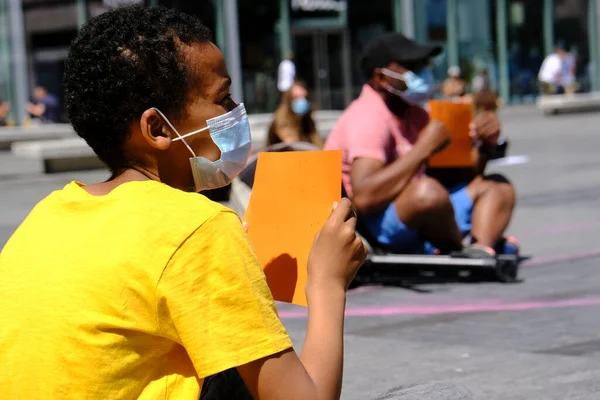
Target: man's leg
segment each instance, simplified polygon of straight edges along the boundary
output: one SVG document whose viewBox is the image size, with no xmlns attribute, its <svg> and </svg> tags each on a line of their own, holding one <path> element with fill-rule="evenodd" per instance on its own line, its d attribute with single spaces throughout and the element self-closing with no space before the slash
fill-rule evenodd
<svg viewBox="0 0 600 400">
<path fill-rule="evenodd" d="M 468 193 L 474 204 L 472 215 L 472 227 L 471 232 L 473 236 L 479 244 L 493 248 L 499 239 L 501 239 L 510 222 L 516 202 L 516 196 L 515 191 L 511 183 L 504 177 L 500 175 L 491 175 L 489 176 L 476 178 L 468 184 L 467 189 Z"/>
<path fill-rule="evenodd" d="M 394 202 L 395 210 L 399 219 L 409 228 L 420 232 L 423 238 L 431 243 L 443 253 L 462 249 L 462 238 L 454 216 L 454 210 L 447 191 L 440 183 L 430 177 L 422 177 L 411 181 Z"/>
<path fill-rule="evenodd" d="M 540 81 L 539 84 L 540 88 L 540 92 L 544 95 L 551 95 L 556 94 L 556 89 L 554 85 L 550 83 Z"/>
</svg>

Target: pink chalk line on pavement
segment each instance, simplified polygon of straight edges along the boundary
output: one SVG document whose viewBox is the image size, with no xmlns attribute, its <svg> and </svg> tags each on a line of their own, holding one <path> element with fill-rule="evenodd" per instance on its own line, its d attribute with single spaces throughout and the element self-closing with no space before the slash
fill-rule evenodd
<svg viewBox="0 0 600 400">
<path fill-rule="evenodd" d="M 395 307 L 370 307 L 348 308 L 346 312 L 347 317 L 391 316 L 398 315 L 428 315 L 458 313 L 490 312 L 509 311 L 517 311 L 539 309 L 572 307 L 579 306 L 591 306 L 600 305 L 600 298 L 582 298 L 578 299 L 555 300 L 545 301 L 533 301 L 510 303 L 499 303 L 487 302 L 474 304 L 452 305 L 415 306 Z M 295 310 L 293 311 L 283 311 L 279 313 L 280 318 L 285 319 L 299 319 L 306 318 L 307 314 L 306 310 Z"/>
</svg>

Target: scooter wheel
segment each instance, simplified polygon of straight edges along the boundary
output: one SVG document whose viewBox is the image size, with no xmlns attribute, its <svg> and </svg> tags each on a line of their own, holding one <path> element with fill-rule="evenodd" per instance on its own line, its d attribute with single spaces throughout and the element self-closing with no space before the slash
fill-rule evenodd
<svg viewBox="0 0 600 400">
<path fill-rule="evenodd" d="M 518 263 L 511 261 L 498 261 L 496 268 L 496 277 L 500 282 L 505 283 L 512 283 L 517 281 L 518 269 Z"/>
</svg>

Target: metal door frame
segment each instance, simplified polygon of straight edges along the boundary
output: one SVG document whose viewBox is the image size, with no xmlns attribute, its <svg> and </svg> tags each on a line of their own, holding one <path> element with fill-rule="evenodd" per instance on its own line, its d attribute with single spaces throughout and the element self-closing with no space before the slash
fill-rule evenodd
<svg viewBox="0 0 600 400">
<path fill-rule="evenodd" d="M 318 101 L 321 109 L 331 109 L 331 85 L 329 77 L 330 71 L 325 78 L 321 78 L 320 71 L 323 67 L 329 68 L 329 54 L 327 40 L 329 35 L 340 35 L 342 46 L 341 68 L 342 78 L 342 88 L 344 95 L 344 100 L 345 106 L 348 106 L 352 100 L 352 80 L 351 73 L 350 40 L 349 33 L 347 28 L 296 28 L 291 31 L 292 37 L 299 36 L 311 36 L 312 40 L 313 73 L 315 80 L 315 97 Z"/>
</svg>

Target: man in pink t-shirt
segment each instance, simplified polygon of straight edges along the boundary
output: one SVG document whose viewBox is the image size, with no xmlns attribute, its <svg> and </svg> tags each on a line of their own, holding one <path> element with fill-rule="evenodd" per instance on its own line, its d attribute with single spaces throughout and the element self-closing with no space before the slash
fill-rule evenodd
<svg viewBox="0 0 600 400">
<path fill-rule="evenodd" d="M 493 254 L 508 224 L 515 201 L 514 189 L 507 181 L 488 180 L 478 175 L 451 187 L 445 187 L 437 180 L 424 174 L 428 158 L 448 144 L 449 134 L 442 122 L 430 121 L 428 113 L 414 99 L 431 92 L 430 86 L 419 74 L 442 49 L 438 46 L 422 46 L 398 33 L 386 33 L 371 40 L 364 49 L 361 68 L 367 82 L 358 98 L 345 110 L 326 142 L 325 149 L 341 149 L 343 153 L 343 184 L 348 195 L 361 215 L 367 234 L 380 245 L 398 253 L 447 252 L 462 250 L 471 255 L 480 256 Z M 474 121 L 472 134 L 481 150 L 482 157 L 495 147 L 500 129 L 497 118 L 492 112 L 479 117 Z M 463 245 L 466 236 L 471 238 L 465 249 Z"/>
</svg>

